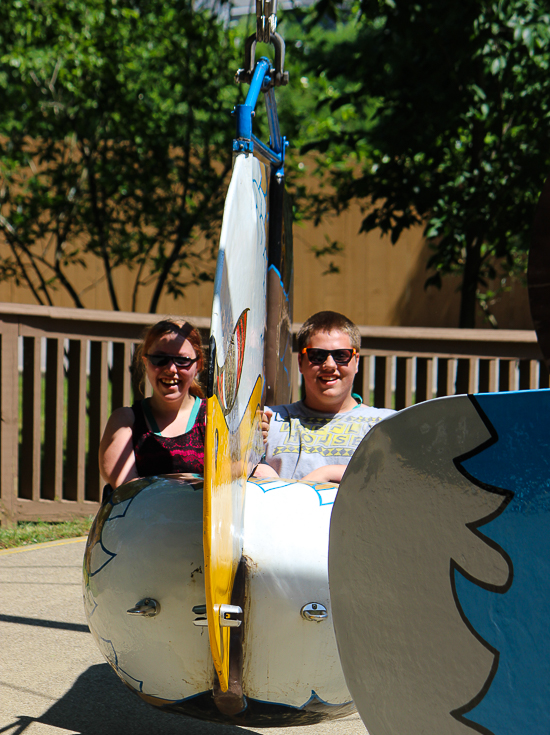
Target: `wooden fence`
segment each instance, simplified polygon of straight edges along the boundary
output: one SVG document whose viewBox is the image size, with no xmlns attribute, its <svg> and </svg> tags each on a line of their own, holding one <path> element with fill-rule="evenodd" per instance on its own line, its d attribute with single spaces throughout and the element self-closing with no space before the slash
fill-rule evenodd
<svg viewBox="0 0 550 735">
<path fill-rule="evenodd" d="M 132 353 L 146 326 L 160 319 L 155 315 L 0 304 L 0 524 L 6 525 L 25 520 L 58 520 L 95 513 L 99 506 L 102 484 L 96 463 L 100 436 L 111 410 L 133 402 L 130 368 Z M 548 387 L 548 374 L 542 362 L 534 332 L 408 328 L 362 327 L 362 357 L 355 390 L 376 406 L 402 408 L 433 397 L 461 393 Z M 294 400 L 299 398 L 301 389 L 297 358 L 294 354 L 292 382 Z M 203 335 L 204 344 L 208 343 L 209 319 L 189 317 Z"/>
</svg>

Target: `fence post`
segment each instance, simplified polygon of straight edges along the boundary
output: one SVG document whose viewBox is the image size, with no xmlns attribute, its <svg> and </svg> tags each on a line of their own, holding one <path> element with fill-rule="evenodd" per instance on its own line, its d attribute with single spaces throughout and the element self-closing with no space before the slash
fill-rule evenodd
<svg viewBox="0 0 550 735">
<path fill-rule="evenodd" d="M 391 357 L 379 355 L 375 357 L 375 375 L 374 398 L 374 406 L 381 408 L 392 408 L 391 381 Z"/>
<path fill-rule="evenodd" d="M 17 495 L 18 466 L 19 402 L 18 337 L 18 323 L 4 322 L 2 326 L 2 333 L 0 337 L 0 469 L 0 525 L 5 526 L 13 525 L 16 521 L 14 517 L 14 508 Z"/>
<path fill-rule="evenodd" d="M 60 338 L 48 338 L 46 342 L 45 408 L 45 427 L 43 477 L 43 485 L 42 498 L 50 500 L 61 500 L 63 493 L 63 457 L 64 373 L 64 340 Z"/>
<path fill-rule="evenodd" d="M 19 497 L 36 501 L 40 499 L 41 471 L 41 340 L 37 337 L 23 337 L 22 414 L 22 425 L 19 464 Z"/>
<path fill-rule="evenodd" d="M 396 411 L 412 405 L 412 373 L 413 361 L 411 357 L 396 357 L 396 380 L 395 405 Z"/>
<path fill-rule="evenodd" d="M 361 394 L 364 404 L 371 405 L 370 375 L 370 369 L 371 364 L 369 355 L 361 355 L 362 376 L 361 389 Z"/>
<path fill-rule="evenodd" d="M 107 341 L 91 341 L 90 347 L 89 412 L 89 444 L 86 477 L 86 500 L 100 501 L 101 479 L 98 464 L 98 453 L 101 436 L 108 418 L 108 378 Z"/>
<path fill-rule="evenodd" d="M 81 340 L 70 339 L 69 346 L 68 392 L 66 459 L 66 465 L 64 495 L 65 499 L 83 502 L 85 495 L 85 450 L 86 428 L 86 356 L 85 343 Z"/>
<path fill-rule="evenodd" d="M 418 357 L 416 361 L 416 388 L 415 403 L 420 403 L 433 398 L 433 358 Z"/>
<path fill-rule="evenodd" d="M 124 406 L 128 406 L 132 404 L 131 391 L 131 383 L 130 368 L 132 360 L 132 350 L 131 345 L 127 342 L 115 342 L 113 345 L 113 364 L 111 372 L 112 384 L 112 410 Z"/>
</svg>

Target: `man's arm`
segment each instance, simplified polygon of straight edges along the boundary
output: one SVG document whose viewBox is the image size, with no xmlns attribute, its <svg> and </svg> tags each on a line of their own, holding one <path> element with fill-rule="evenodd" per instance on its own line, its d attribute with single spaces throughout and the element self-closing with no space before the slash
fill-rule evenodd
<svg viewBox="0 0 550 735">
<path fill-rule="evenodd" d="M 347 466 L 348 465 L 324 465 L 314 470 L 303 477 L 301 481 L 306 482 L 325 482 L 340 483 Z"/>
<path fill-rule="evenodd" d="M 267 464 L 262 462 L 257 465 L 252 476 L 259 479 L 279 478 L 278 473 L 271 467 Z"/>
</svg>

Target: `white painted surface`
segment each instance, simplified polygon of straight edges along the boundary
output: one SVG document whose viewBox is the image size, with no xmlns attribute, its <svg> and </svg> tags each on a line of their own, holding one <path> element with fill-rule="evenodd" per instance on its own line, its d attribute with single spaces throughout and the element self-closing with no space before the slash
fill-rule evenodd
<svg viewBox="0 0 550 735">
<path fill-rule="evenodd" d="M 103 528 L 101 539 L 92 546 L 88 581 L 84 585 L 85 608 L 89 624 L 101 652 L 130 687 L 156 698 L 177 701 L 212 688 L 213 669 L 206 628 L 194 627 L 192 607 L 205 603 L 202 544 L 202 492 L 176 479 L 154 478 L 151 483 L 130 499 L 115 505 Z M 336 486 L 265 480 L 247 483 L 244 519 L 244 553 L 249 563 L 245 610 L 243 690 L 248 698 L 301 708 L 312 699 L 336 706 L 352 701 L 341 668 L 333 628 L 328 583 L 328 534 Z M 160 602 L 160 613 L 154 619 L 129 616 L 126 611 L 147 596 Z M 312 601 L 326 606 L 329 617 L 320 623 L 303 620 L 300 609 Z M 334 716 L 343 715 L 335 709 Z"/>
<path fill-rule="evenodd" d="M 206 628 L 198 628 L 192 624 L 196 616 L 191 608 L 205 603 L 202 538 L 202 493 L 183 482 L 159 479 L 134 497 L 114 507 L 110 517 L 104 525 L 101 541 L 94 546 L 91 555 L 91 574 L 88 585 L 84 585 L 85 608 L 91 630 L 101 651 L 117 672 L 132 688 L 161 699 L 178 700 L 209 690 L 212 685 L 213 670 Z M 127 614 L 127 610 L 146 597 L 152 597 L 160 603 L 160 613 L 155 618 L 144 618 Z"/>
<path fill-rule="evenodd" d="M 342 704 L 351 700 L 340 665 L 333 628 L 328 585 L 328 536 L 332 505 L 337 487 L 318 486 L 318 490 L 308 484 L 281 480 L 247 484 L 244 526 L 244 554 L 251 566 L 246 614 L 247 624 L 244 645 L 244 665 L 243 688 L 247 696 L 264 701 L 280 703 L 301 707 L 315 694 L 322 700 L 331 704 Z M 304 620 L 300 614 L 301 607 L 310 602 L 322 603 L 330 613 L 328 619 L 318 623 Z"/>
<path fill-rule="evenodd" d="M 402 411 L 378 424 L 362 441 L 351 460 L 339 490 L 332 515 L 329 562 L 331 594 L 337 640 L 346 680 L 362 718 L 371 735 L 466 735 L 473 730 L 450 714 L 473 699 L 482 690 L 494 663 L 494 656 L 465 625 L 453 596 L 451 562 L 456 562 L 470 575 L 488 585 L 504 585 L 510 572 L 504 556 L 472 532 L 473 525 L 499 510 L 504 498 L 472 484 L 456 467 L 454 459 L 477 448 L 490 438 L 490 433 L 466 395 L 428 401 Z"/>
<path fill-rule="evenodd" d="M 224 366 L 235 327 L 243 311 L 248 310 L 244 360 L 240 384 L 235 404 L 226 417 L 230 433 L 237 431 L 256 382 L 263 371 L 266 314 L 267 260 L 268 172 L 267 167 L 251 155 L 239 154 L 235 160 L 232 176 L 226 199 L 214 287 L 211 333 L 216 342 L 216 361 L 219 370 Z M 235 361 L 239 358 L 236 349 L 232 354 Z M 228 364 L 226 370 L 235 373 Z"/>
</svg>

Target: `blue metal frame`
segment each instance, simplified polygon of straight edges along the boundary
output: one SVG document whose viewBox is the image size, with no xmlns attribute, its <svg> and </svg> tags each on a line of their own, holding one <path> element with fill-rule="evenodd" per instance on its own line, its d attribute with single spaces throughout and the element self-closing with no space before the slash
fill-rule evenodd
<svg viewBox="0 0 550 735">
<path fill-rule="evenodd" d="M 245 103 L 235 107 L 234 112 L 236 120 L 236 137 L 233 142 L 233 150 L 237 152 L 243 151 L 252 153 L 256 151 L 266 158 L 276 170 L 275 174 L 281 177 L 284 173 L 284 164 L 285 152 L 288 142 L 285 137 L 281 136 L 271 73 L 271 61 L 267 58 L 262 56 L 256 64 Z M 252 120 L 260 93 L 264 93 L 270 136 L 269 146 L 265 144 L 252 133 Z"/>
</svg>

